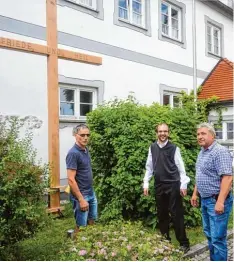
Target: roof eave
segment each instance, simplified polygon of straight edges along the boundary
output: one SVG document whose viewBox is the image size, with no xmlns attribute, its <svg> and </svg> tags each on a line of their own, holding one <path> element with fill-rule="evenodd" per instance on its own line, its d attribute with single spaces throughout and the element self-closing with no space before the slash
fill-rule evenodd
<svg viewBox="0 0 234 262">
<path fill-rule="evenodd" d="M 232 20 L 233 20 L 233 9 L 230 7 L 221 2 L 222 1 L 216 0 L 198 0 L 205 4 L 216 10 L 220 13 L 221 13 Z"/>
</svg>

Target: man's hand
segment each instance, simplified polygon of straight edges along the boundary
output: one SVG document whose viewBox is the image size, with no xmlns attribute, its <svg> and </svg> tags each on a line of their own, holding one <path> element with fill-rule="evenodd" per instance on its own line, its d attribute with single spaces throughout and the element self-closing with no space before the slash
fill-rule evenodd
<svg viewBox="0 0 234 262">
<path fill-rule="evenodd" d="M 197 195 L 194 195 L 193 193 L 191 200 L 190 201 L 192 206 L 194 207 L 198 207 Z"/>
<path fill-rule="evenodd" d="M 183 197 L 187 195 L 187 189 L 180 189 L 180 193 L 182 197 Z"/>
<path fill-rule="evenodd" d="M 81 199 L 79 202 L 81 211 L 88 211 L 89 207 L 89 206 L 88 202 L 84 199 Z"/>
<path fill-rule="evenodd" d="M 222 214 L 224 211 L 224 204 L 222 202 L 218 202 L 217 200 L 215 207 L 215 212 L 218 214 Z"/>
<path fill-rule="evenodd" d="M 144 195 L 147 196 L 148 196 L 148 188 L 144 188 Z"/>
</svg>

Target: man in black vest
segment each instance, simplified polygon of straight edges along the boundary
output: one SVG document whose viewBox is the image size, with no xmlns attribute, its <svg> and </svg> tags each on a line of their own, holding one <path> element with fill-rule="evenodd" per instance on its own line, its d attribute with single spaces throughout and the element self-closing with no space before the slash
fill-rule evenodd
<svg viewBox="0 0 234 262">
<path fill-rule="evenodd" d="M 184 219 L 182 199 L 187 193 L 187 185 L 190 180 L 188 176 L 186 176 L 184 164 L 180 153 L 180 149 L 175 145 L 168 141 L 169 133 L 169 128 L 167 124 L 163 123 L 156 126 L 156 132 L 158 140 L 151 145 L 149 149 L 146 165 L 146 171 L 144 179 L 144 195 L 148 195 L 149 180 L 154 174 L 155 182 L 156 201 L 159 224 L 159 228 L 163 236 L 170 241 L 169 228 L 170 219 L 169 214 L 170 213 L 174 228 L 176 237 L 180 244 L 182 252 L 188 252 L 189 248 L 189 241 L 186 235 L 184 223 Z"/>
</svg>

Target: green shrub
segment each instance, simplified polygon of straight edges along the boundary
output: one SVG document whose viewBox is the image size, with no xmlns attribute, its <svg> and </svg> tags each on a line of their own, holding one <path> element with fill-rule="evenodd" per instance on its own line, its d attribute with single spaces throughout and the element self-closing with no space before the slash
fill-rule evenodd
<svg viewBox="0 0 234 262">
<path fill-rule="evenodd" d="M 11 117 L 7 119 L 2 117 L 0 120 L 0 242 L 2 249 L 0 247 L 0 254 L 3 249 L 3 247 L 12 244 L 33 234 L 45 222 L 47 217 L 45 208 L 45 204 L 43 200 L 43 196 L 47 182 L 47 166 L 39 166 L 36 162 L 36 153 L 31 144 L 32 135 L 28 130 L 24 138 L 20 138 L 19 133 L 24 123 L 23 119 L 19 119 L 15 117 Z"/>
<path fill-rule="evenodd" d="M 170 138 L 174 143 L 180 147 L 185 164 L 187 173 L 191 180 L 188 189 L 188 194 L 191 196 L 194 184 L 195 168 L 195 163 L 199 148 L 196 141 L 196 127 L 199 122 L 206 121 L 209 112 L 209 108 L 215 101 L 215 97 L 206 101 L 199 102 L 197 106 L 197 112 L 194 102 L 194 97 L 191 95 L 182 94 L 181 99 L 182 107 L 172 109 L 167 106 L 162 106 L 158 104 L 153 104 L 149 106 L 137 104 L 131 96 L 126 101 L 116 100 L 99 107 L 88 115 L 88 124 L 91 130 L 90 150 L 91 152 L 95 186 L 99 203 L 100 219 L 104 221 L 109 221 L 115 219 L 129 218 L 134 219 L 142 219 L 155 228 L 157 221 L 153 182 L 153 178 L 151 179 L 150 188 L 150 196 L 147 197 L 143 196 L 142 184 L 145 171 L 145 165 L 150 144 L 155 140 L 155 133 L 154 129 L 156 124 L 164 122 L 168 123 L 170 130 Z M 193 226 L 200 224 L 200 211 L 191 207 L 189 200 L 189 195 L 185 199 L 185 219 L 187 224 Z"/>
</svg>

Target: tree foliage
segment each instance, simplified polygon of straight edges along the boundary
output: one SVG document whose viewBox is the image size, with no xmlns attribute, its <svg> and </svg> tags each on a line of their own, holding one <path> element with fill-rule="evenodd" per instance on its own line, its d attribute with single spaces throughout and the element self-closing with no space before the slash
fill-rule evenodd
<svg viewBox="0 0 234 262">
<path fill-rule="evenodd" d="M 188 188 L 188 196 L 184 198 L 185 214 L 185 220 L 187 225 L 194 226 L 200 224 L 201 215 L 199 209 L 192 208 L 189 201 L 194 186 L 195 170 L 195 163 L 199 149 L 196 139 L 196 128 L 198 124 L 207 120 L 208 114 L 212 107 L 215 106 L 216 98 L 200 101 L 196 105 L 194 102 L 194 96 L 182 93 L 180 99 L 181 107 L 172 109 L 168 106 L 162 106 L 156 103 L 149 106 L 138 104 L 132 96 L 125 100 L 115 100 L 107 103 L 99 107 L 88 115 L 88 124 L 91 130 L 91 135 L 90 148 L 92 159 L 95 187 L 98 196 L 100 219 L 104 221 L 127 218 L 144 220 L 146 223 L 155 227 L 157 220 L 155 205 L 155 200 L 153 183 L 155 179 L 151 179 L 150 186 L 150 196 L 144 197 L 142 188 L 145 169 L 145 165 L 150 144 L 155 140 L 155 125 L 166 121 L 170 128 L 170 138 L 172 142 L 179 146 L 185 163 L 187 175 L 190 177 L 191 181 Z"/>
<path fill-rule="evenodd" d="M 16 117 L 11 117 L 7 118 L 1 117 L 0 122 L 0 245 L 0 253 L 5 247 L 31 235 L 46 221 L 46 217 L 45 204 L 43 200 L 43 197 L 47 183 L 47 174 L 48 170 L 47 166 L 40 166 L 36 161 L 36 152 L 33 148 L 31 142 L 33 134 L 27 131 L 25 137 L 20 137 L 20 130 L 24 123 L 24 119 L 20 119 Z"/>
</svg>

